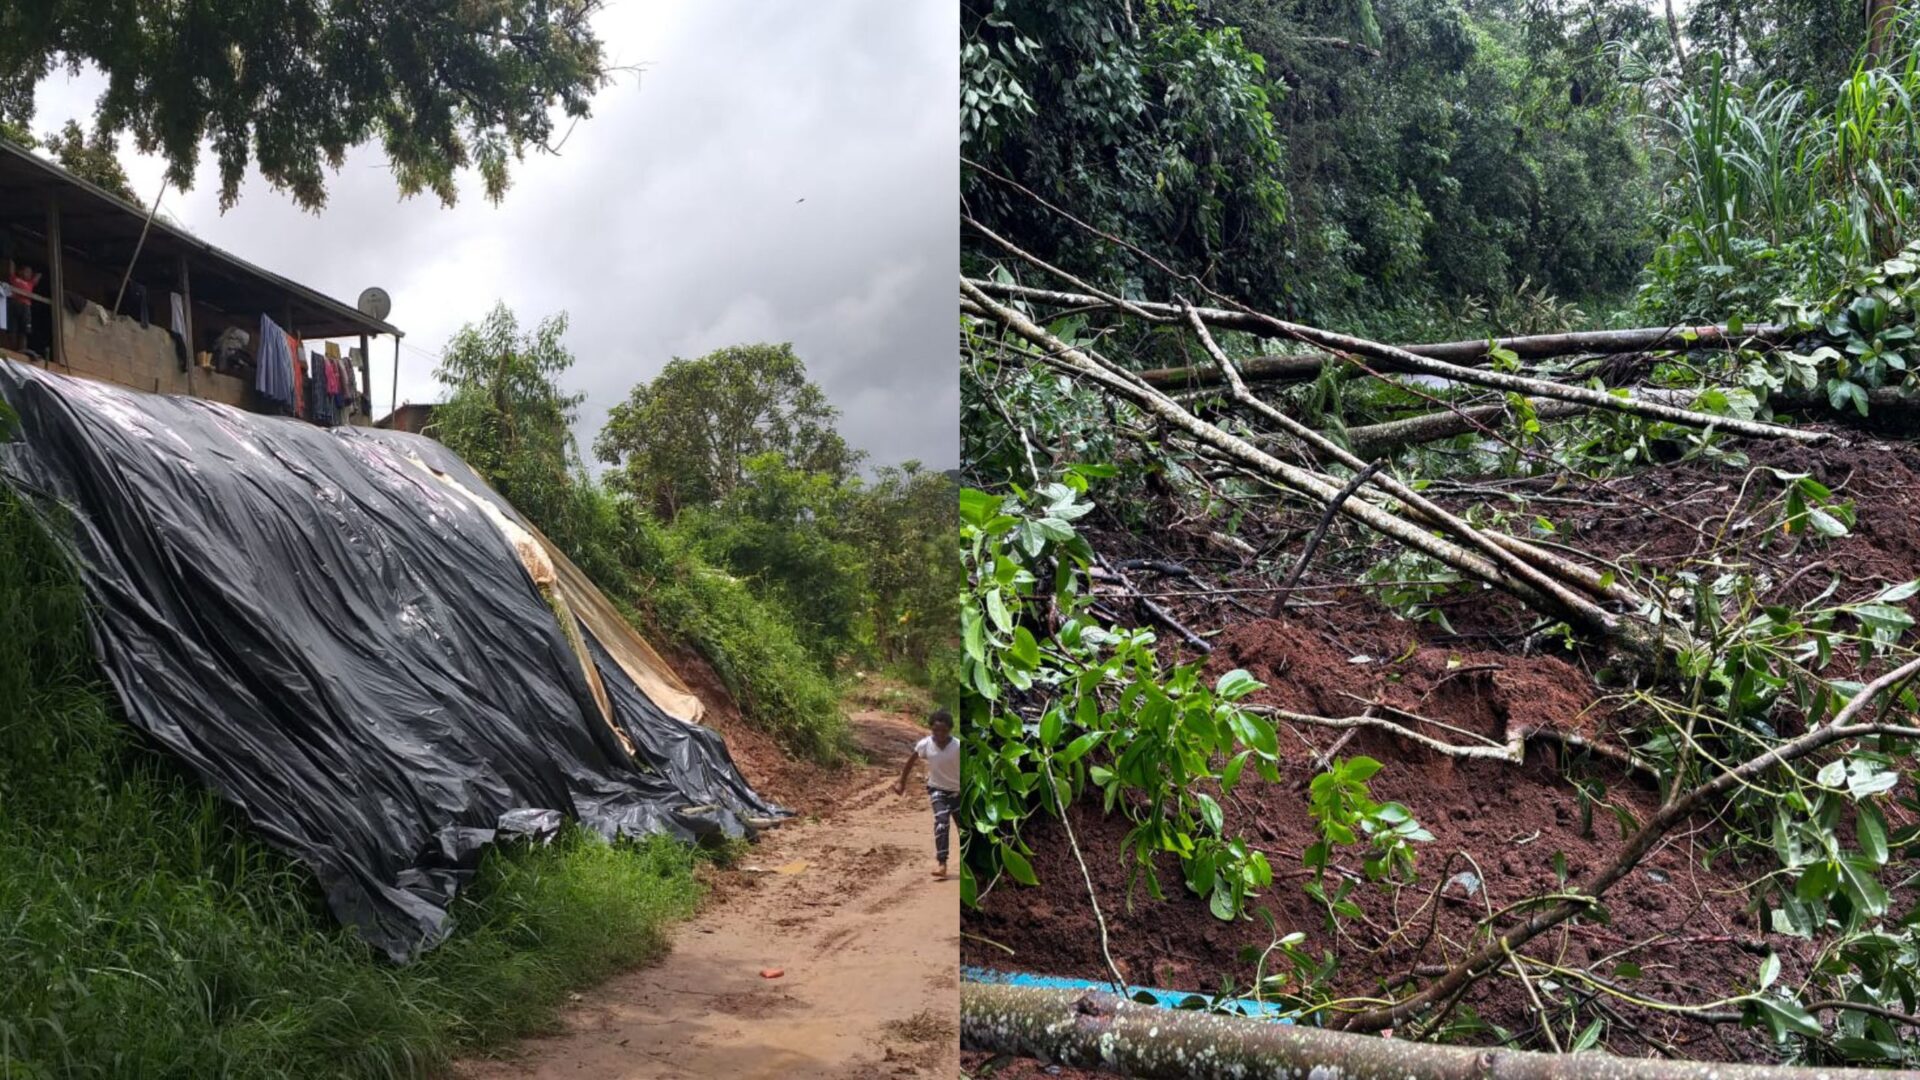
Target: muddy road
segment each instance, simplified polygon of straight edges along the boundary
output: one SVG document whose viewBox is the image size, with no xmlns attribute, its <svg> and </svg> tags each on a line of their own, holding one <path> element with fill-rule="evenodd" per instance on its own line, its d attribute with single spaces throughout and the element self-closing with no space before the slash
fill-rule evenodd
<svg viewBox="0 0 1920 1080">
<path fill-rule="evenodd" d="M 790 801 L 812 811 L 767 834 L 732 868 L 713 875 L 714 892 L 698 916 L 674 930 L 672 951 L 663 961 L 586 990 L 563 1017 L 561 1033 L 520 1042 L 485 1060 L 462 1062 L 454 1075 L 472 1080 L 640 1080 L 709 1077 L 859 1079 L 958 1075 L 956 962 L 959 928 L 958 884 L 932 879 L 931 820 L 923 788 L 911 785 L 903 798 L 892 789 L 901 760 L 924 730 L 895 714 L 866 712 L 851 718 L 872 764 L 805 778 L 812 791 Z"/>
</svg>

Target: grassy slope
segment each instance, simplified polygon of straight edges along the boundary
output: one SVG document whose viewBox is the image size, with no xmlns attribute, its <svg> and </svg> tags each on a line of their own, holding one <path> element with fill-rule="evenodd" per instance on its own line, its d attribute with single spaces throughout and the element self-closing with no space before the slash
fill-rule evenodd
<svg viewBox="0 0 1920 1080">
<path fill-rule="evenodd" d="M 581 481 L 565 528 L 551 522 L 537 522 L 638 626 L 655 626 L 669 637 L 692 644 L 711 664 L 751 723 L 775 736 L 790 753 L 829 763 L 845 758 L 853 742 L 834 681 L 821 669 L 776 605 L 755 595 L 746 584 L 704 563 L 683 539 L 642 513 L 621 505 L 608 492 Z"/>
<path fill-rule="evenodd" d="M 666 841 L 612 847 L 575 833 L 544 849 L 502 849 L 489 854 L 478 880 L 455 905 L 461 930 L 446 945 L 406 969 L 388 966 L 331 920 L 308 873 L 253 837 L 238 816 L 158 754 L 146 750 L 120 718 L 87 648 L 79 588 L 14 499 L 0 491 L 0 760 L 0 1003 L 0 1076 L 417 1076 L 456 1051 L 537 1029 L 568 990 L 660 953 L 664 927 L 691 911 L 698 897 L 693 853 Z"/>
</svg>

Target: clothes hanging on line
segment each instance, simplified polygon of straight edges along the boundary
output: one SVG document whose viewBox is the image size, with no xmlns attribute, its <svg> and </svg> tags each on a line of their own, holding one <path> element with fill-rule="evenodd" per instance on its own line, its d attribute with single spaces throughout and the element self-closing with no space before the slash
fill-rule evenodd
<svg viewBox="0 0 1920 1080">
<path fill-rule="evenodd" d="M 326 358 L 317 352 L 309 354 L 306 369 L 306 385 L 308 393 L 308 420 L 323 426 L 336 426 L 338 421 L 332 397 L 327 389 L 328 371 Z"/>
<path fill-rule="evenodd" d="M 292 405 L 297 397 L 293 377 L 294 361 L 289 349 L 290 336 L 267 315 L 261 314 L 256 361 L 255 389 L 267 401 L 284 407 Z"/>
<path fill-rule="evenodd" d="M 301 341 L 290 332 L 286 332 L 286 336 L 289 353 L 290 372 L 290 384 L 293 390 L 291 403 L 293 415 L 304 418 L 306 411 L 304 369 L 304 365 L 301 359 L 302 351 Z"/>
</svg>

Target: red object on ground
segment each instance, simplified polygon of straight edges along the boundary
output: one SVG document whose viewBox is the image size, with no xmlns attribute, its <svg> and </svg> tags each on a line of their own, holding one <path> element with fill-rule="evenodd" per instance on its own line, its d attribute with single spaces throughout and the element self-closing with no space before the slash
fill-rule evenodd
<svg viewBox="0 0 1920 1080">
<path fill-rule="evenodd" d="M 779 968 L 763 968 L 760 973 L 761 977 L 767 979 L 776 979 L 784 976 L 784 970 Z"/>
</svg>

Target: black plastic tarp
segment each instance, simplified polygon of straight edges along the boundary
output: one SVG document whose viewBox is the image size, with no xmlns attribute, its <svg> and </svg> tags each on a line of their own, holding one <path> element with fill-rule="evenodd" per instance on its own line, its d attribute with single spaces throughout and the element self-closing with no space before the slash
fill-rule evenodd
<svg viewBox="0 0 1920 1080">
<path fill-rule="evenodd" d="M 686 840 L 742 835 L 750 819 L 780 815 L 741 778 L 715 733 L 665 715 L 579 623 L 631 755 L 602 714 L 559 620 L 498 525 L 424 464 L 519 517 L 442 445 L 420 436 L 259 416 L 198 399 L 148 395 L 0 360 L 0 395 L 18 414 L 17 430 L 0 448 L 0 478 L 40 511 L 73 556 L 89 597 L 94 645 L 130 721 L 241 809 L 258 829 L 315 870 L 334 914 L 396 960 L 411 958 L 449 933 L 448 903 L 495 835 L 549 828 L 564 814 L 608 836 L 668 833 Z"/>
</svg>

